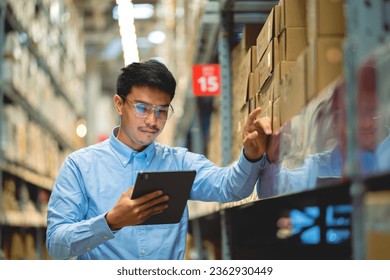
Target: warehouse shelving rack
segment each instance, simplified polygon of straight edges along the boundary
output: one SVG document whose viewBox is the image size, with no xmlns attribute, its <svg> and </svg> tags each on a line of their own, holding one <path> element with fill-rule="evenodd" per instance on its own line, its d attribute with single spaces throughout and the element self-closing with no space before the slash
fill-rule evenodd
<svg viewBox="0 0 390 280">
<path fill-rule="evenodd" d="M 47 146 L 43 152 L 47 157 L 51 157 L 50 153 L 65 155 L 83 145 L 81 139 L 72 136 L 72 132 L 65 134 L 64 130 L 54 124 L 52 120 L 72 115 L 75 120 L 84 119 L 82 104 L 75 104 L 80 100 L 69 94 L 69 87 L 64 86 L 63 78 L 58 78 L 58 72 L 54 72 L 48 58 L 48 54 L 42 52 L 32 38 L 31 30 L 27 30 L 25 25 L 23 25 L 13 9 L 13 5 L 18 4 L 3 0 L 0 3 L 0 48 L 1 59 L 0 76 L 1 80 L 0 85 L 0 254 L 0 259 L 45 259 L 49 258 L 46 251 L 45 239 L 46 223 L 46 206 L 54 181 L 54 173 L 49 171 L 26 164 L 26 162 L 8 158 L 6 154 L 7 145 L 7 125 L 5 115 L 5 106 L 17 106 L 24 112 L 26 119 L 56 144 L 57 151 L 50 150 Z M 19 47 L 35 60 L 40 71 L 44 74 L 57 101 L 62 103 L 69 109 L 64 116 L 58 111 L 55 116 L 50 116 L 34 104 L 10 82 L 4 66 L 5 62 L 4 52 L 6 37 L 9 32 L 19 33 L 21 39 Z M 3 203 L 4 185 L 7 178 L 15 182 L 15 196 L 19 209 L 10 211 L 5 209 Z M 27 3 L 33 6 L 35 12 L 48 22 L 50 21 L 50 14 L 48 10 L 47 2 L 39 0 Z M 83 73 L 79 73 L 83 68 L 84 59 L 78 62 L 72 61 L 75 68 L 74 72 L 81 86 L 83 85 Z M 57 37 L 57 43 L 61 48 L 62 60 L 71 52 L 65 48 L 63 38 Z M 39 97 L 39 93 L 31 91 L 27 94 Z M 82 100 L 83 93 L 82 89 L 76 93 Z M 27 202 L 29 206 L 33 205 L 34 211 L 27 207 Z M 28 158 L 33 151 L 29 148 Z M 55 163 L 60 165 L 61 158 Z M 78 50 L 82 54 L 83 46 Z M 48 107 L 55 104 L 43 104 Z M 42 141 L 45 139 L 35 139 L 35 141 Z M 64 1 L 62 8 L 66 9 Z M 75 57 L 68 57 L 69 61 Z M 25 194 L 29 200 L 25 201 Z M 69 31 L 73 27 L 67 27 Z M 70 125 L 67 129 L 73 129 Z M 61 73 L 64 78 L 65 73 Z"/>
</svg>

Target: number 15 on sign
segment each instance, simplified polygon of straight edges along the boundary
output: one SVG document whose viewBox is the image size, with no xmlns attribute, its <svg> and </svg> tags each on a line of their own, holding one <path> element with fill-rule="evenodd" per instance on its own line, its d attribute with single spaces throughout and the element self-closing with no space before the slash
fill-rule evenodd
<svg viewBox="0 0 390 280">
<path fill-rule="evenodd" d="M 199 65 L 193 65 L 193 94 L 196 96 L 214 96 L 220 94 L 220 64 L 201 64 Z"/>
</svg>

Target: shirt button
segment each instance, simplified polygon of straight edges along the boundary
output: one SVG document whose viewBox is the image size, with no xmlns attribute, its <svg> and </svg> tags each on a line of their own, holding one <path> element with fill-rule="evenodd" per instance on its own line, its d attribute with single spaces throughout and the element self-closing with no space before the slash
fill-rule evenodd
<svg viewBox="0 0 390 280">
<path fill-rule="evenodd" d="M 105 239 L 107 240 L 108 238 L 109 237 L 105 235 L 104 238 Z"/>
<path fill-rule="evenodd" d="M 141 250 L 141 255 L 144 256 L 145 254 L 145 250 Z"/>
</svg>

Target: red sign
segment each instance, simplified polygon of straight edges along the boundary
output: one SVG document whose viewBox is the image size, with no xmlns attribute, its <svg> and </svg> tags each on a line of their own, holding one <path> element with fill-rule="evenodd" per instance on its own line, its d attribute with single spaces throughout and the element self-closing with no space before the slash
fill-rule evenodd
<svg viewBox="0 0 390 280">
<path fill-rule="evenodd" d="M 214 96 L 220 94 L 220 64 L 202 64 L 200 65 L 193 65 L 193 81 L 192 79 L 193 87 L 193 94 L 196 96 Z"/>
</svg>

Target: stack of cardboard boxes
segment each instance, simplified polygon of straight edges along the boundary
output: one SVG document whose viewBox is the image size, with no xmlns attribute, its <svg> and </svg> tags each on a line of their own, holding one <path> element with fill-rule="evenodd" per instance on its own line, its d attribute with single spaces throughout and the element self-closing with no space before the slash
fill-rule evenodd
<svg viewBox="0 0 390 280">
<path fill-rule="evenodd" d="M 233 105 L 233 116 L 239 116 L 236 125 L 235 134 L 238 141 L 247 116 L 253 109 L 259 106 L 263 108 L 261 115 L 270 117 L 273 125 L 273 130 L 277 130 L 299 112 L 328 85 L 343 74 L 343 42 L 345 31 L 344 0 L 281 0 L 273 8 L 257 36 L 254 45 L 250 46 L 244 54 L 236 49 L 232 51 L 233 63 L 233 103 L 239 103 Z M 242 143 L 234 141 L 234 147 L 239 147 Z M 233 158 L 237 155 L 238 149 L 234 149 Z"/>
</svg>

